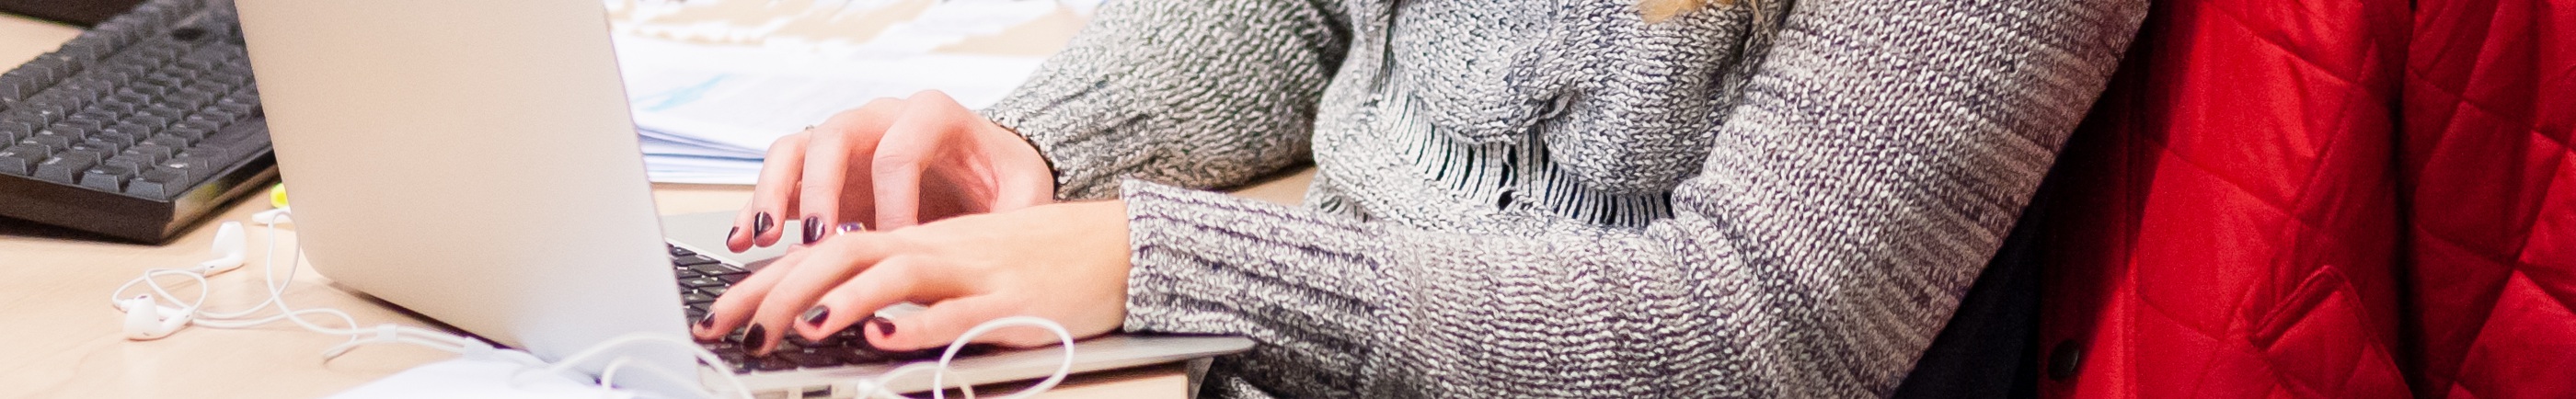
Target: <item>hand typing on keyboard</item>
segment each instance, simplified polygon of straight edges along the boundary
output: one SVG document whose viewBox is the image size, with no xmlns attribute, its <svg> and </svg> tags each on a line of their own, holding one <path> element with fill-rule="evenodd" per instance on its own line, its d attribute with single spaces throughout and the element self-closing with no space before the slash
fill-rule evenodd
<svg viewBox="0 0 2576 399">
<path fill-rule="evenodd" d="M 1017 134 L 982 118 L 940 92 L 926 91 L 904 99 L 882 98 L 835 116 L 814 128 L 779 139 L 769 150 L 752 202 L 742 210 L 726 242 L 733 251 L 772 245 L 792 234 L 798 242 L 810 244 L 849 222 L 855 228 L 893 229 L 960 215 L 1016 209 L 1051 202 L 1054 197 L 1054 173 L 1034 147 Z M 803 232 L 782 232 L 782 220 L 803 220 Z"/>
<path fill-rule="evenodd" d="M 700 340 L 738 343 L 748 353 L 763 355 L 797 346 L 781 344 L 856 336 L 880 348 L 901 351 L 945 346 L 978 324 L 1008 316 L 1033 316 L 1056 321 L 1077 337 L 1097 336 L 1117 328 L 1125 319 L 1129 258 L 1125 204 L 1114 201 L 1050 204 L 1009 211 L 961 216 L 891 231 L 857 231 L 834 235 L 805 250 L 791 253 L 724 289 L 691 331 Z M 1049 345 L 1058 342 L 1052 333 L 1033 329 L 1005 329 L 976 337 L 975 342 L 1020 347 Z M 926 311 L 887 319 L 873 318 L 879 309 L 902 302 L 929 304 Z"/>
</svg>

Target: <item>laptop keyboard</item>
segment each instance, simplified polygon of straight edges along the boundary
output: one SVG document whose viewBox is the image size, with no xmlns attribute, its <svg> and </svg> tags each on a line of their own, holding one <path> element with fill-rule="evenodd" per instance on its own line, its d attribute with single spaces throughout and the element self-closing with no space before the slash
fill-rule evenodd
<svg viewBox="0 0 2576 399">
<path fill-rule="evenodd" d="M 885 351 L 874 348 L 859 335 L 861 330 L 853 328 L 843 330 L 820 341 L 811 341 L 792 333 L 768 356 L 751 356 L 742 344 L 745 332 L 739 328 L 721 340 L 700 343 L 740 373 L 891 363 L 935 359 L 941 354 L 940 348 L 911 351 Z M 746 270 L 673 245 L 669 250 L 688 319 L 694 321 L 705 316 L 713 302 L 731 286 L 749 276 Z M 982 354 L 992 351 L 991 346 L 978 344 L 961 348 L 960 357 Z"/>
</svg>

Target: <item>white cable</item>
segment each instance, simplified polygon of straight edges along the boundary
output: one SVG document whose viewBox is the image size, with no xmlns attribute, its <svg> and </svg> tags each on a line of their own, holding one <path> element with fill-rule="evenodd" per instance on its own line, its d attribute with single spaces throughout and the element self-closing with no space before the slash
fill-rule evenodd
<svg viewBox="0 0 2576 399">
<path fill-rule="evenodd" d="M 955 356 L 977 336 L 1002 328 L 1017 326 L 1027 326 L 1043 328 L 1055 334 L 1059 339 L 1064 356 L 1058 370 L 1039 383 L 1003 399 L 1015 399 L 1026 398 L 1050 390 L 1069 376 L 1074 359 L 1073 336 L 1059 324 L 1050 320 L 1029 316 L 1014 316 L 984 322 L 963 333 L 949 345 L 935 364 L 917 363 L 899 367 L 860 387 L 858 397 L 876 397 L 894 399 L 913 399 L 893 392 L 887 386 L 896 378 L 927 369 L 933 373 L 931 390 L 933 399 L 943 399 L 946 386 L 944 378 Z M 976 393 L 972 386 L 962 384 L 958 386 L 967 399 L 975 399 Z"/>
<path fill-rule="evenodd" d="M 156 302 L 166 300 L 179 307 L 184 316 L 192 317 L 191 324 L 211 328 L 239 329 L 256 327 L 281 321 L 290 321 L 307 330 L 324 334 L 349 336 L 349 341 L 324 350 L 325 361 L 333 359 L 355 347 L 371 343 L 406 343 L 462 353 L 469 347 L 481 343 L 471 339 L 422 328 L 387 325 L 374 329 L 359 329 L 355 318 L 337 309 L 293 309 L 283 299 L 284 290 L 289 287 L 302 258 L 300 240 L 293 250 L 293 261 L 288 264 L 286 276 L 282 279 L 276 274 L 277 218 L 269 218 L 263 223 L 269 240 L 263 262 L 263 285 L 269 295 L 259 303 L 241 310 L 222 312 L 206 310 L 204 306 L 212 287 L 206 275 L 185 269 L 149 269 L 144 275 L 123 284 L 110 295 L 111 303 L 124 297 L 126 291 L 140 284 L 159 296 Z M 182 301 L 155 278 L 166 275 L 180 275 L 195 281 L 200 289 L 194 300 Z M 320 314 L 340 319 L 346 328 L 326 326 L 306 320 L 305 315 Z M 273 306 L 279 311 L 275 314 L 253 319 L 245 318 Z M 367 339 L 368 332 L 390 332 L 390 334 L 379 333 L 375 339 Z"/>
</svg>

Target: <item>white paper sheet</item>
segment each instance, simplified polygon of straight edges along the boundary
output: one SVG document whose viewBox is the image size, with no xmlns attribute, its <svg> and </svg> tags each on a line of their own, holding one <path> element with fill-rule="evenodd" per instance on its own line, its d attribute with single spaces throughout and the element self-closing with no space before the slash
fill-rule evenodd
<svg viewBox="0 0 2576 399">
<path fill-rule="evenodd" d="M 1061 45 L 1098 4 L 1098 0 L 734 0 L 677 2 L 609 0 L 621 65 L 653 181 L 750 185 L 756 178 L 759 159 L 774 140 L 880 97 L 905 97 L 923 90 L 941 90 L 970 109 L 990 106 L 1035 71 L 1043 60 L 1043 54 L 1002 54 L 1035 40 Z"/>
</svg>

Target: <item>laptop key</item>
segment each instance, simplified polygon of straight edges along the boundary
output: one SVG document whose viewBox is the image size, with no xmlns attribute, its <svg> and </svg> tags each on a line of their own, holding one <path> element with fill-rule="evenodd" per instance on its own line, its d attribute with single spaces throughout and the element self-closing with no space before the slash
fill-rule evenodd
<svg viewBox="0 0 2576 399">
<path fill-rule="evenodd" d="M 692 292 L 683 294 L 682 300 L 687 304 L 704 304 L 714 302 L 716 297 L 698 293 Z"/>
<path fill-rule="evenodd" d="M 774 354 L 773 357 L 784 359 L 801 367 L 809 368 L 832 367 L 844 364 L 840 358 L 822 353 L 816 350 L 810 349 L 806 351 L 786 352 Z"/>
<path fill-rule="evenodd" d="M 689 268 L 705 275 L 719 275 L 742 274 L 747 272 L 741 269 L 718 263 L 709 263 L 705 264 L 700 264 L 690 265 Z"/>
<path fill-rule="evenodd" d="M 721 297 L 726 291 L 728 287 L 722 286 L 709 286 L 705 287 L 696 287 L 697 291 L 703 294 Z"/>
<path fill-rule="evenodd" d="M 765 356 L 746 359 L 748 368 L 752 370 L 763 371 L 776 371 L 791 370 L 798 367 L 794 362 L 778 356 Z"/>
<path fill-rule="evenodd" d="M 695 288 L 703 289 L 707 287 L 722 286 L 728 284 L 725 281 L 708 277 L 693 278 L 681 280 L 680 284 Z"/>
<path fill-rule="evenodd" d="M 673 259 L 674 264 L 679 265 L 694 265 L 718 263 L 717 260 L 701 255 L 693 255 L 679 256 Z"/>
</svg>

